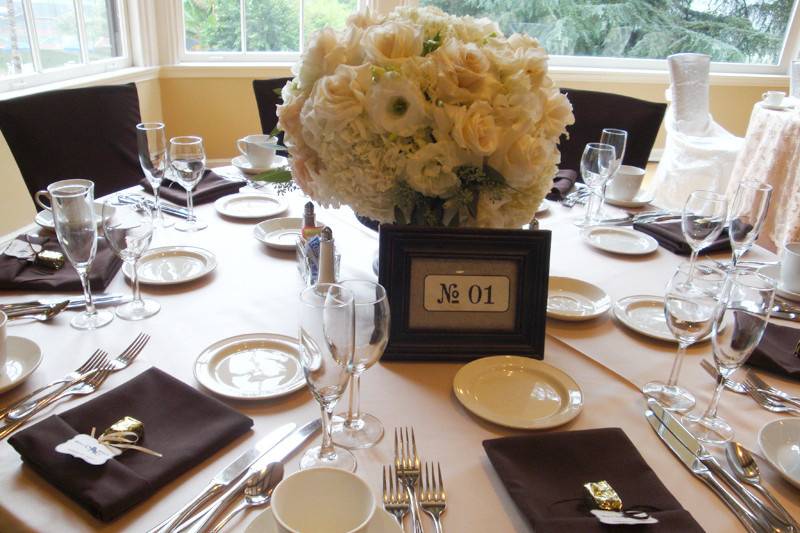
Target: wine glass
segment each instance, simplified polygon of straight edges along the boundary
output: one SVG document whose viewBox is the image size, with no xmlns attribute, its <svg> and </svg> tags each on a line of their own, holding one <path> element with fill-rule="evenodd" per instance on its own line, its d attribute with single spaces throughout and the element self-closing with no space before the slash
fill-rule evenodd
<svg viewBox="0 0 800 533">
<path fill-rule="evenodd" d="M 682 234 L 692 250 L 690 261 L 689 277 L 691 280 L 699 251 L 713 243 L 721 233 L 724 227 L 727 207 L 727 202 L 725 197 L 717 193 L 709 191 L 693 191 L 687 199 L 682 214 Z"/>
<path fill-rule="evenodd" d="M 50 194 L 55 228 L 58 241 L 68 259 L 78 273 L 83 288 L 86 305 L 86 310 L 76 315 L 71 322 L 72 327 L 83 330 L 99 328 L 111 322 L 114 316 L 109 310 L 96 310 L 92 299 L 89 275 L 92 263 L 96 255 L 98 238 L 97 229 L 97 221 L 94 205 L 94 183 L 88 180 L 66 180 L 51 184 L 47 189 Z"/>
<path fill-rule="evenodd" d="M 207 224 L 197 219 L 193 211 L 193 203 L 192 192 L 203 176 L 206 161 L 202 138 L 195 136 L 186 136 L 182 137 L 175 137 L 170 139 L 170 162 L 175 179 L 187 192 L 187 202 L 188 214 L 186 219 L 176 224 L 175 228 L 180 231 L 191 232 L 198 231 L 206 228 Z"/>
<path fill-rule="evenodd" d="M 628 133 L 624 130 L 612 128 L 604 128 L 601 134 L 600 143 L 609 145 L 614 147 L 615 151 L 615 156 L 609 178 L 603 186 L 602 193 L 602 201 L 605 202 L 606 188 L 608 181 L 613 180 L 614 176 L 623 162 L 626 148 Z"/>
<path fill-rule="evenodd" d="M 601 190 L 611 173 L 616 157 L 615 149 L 611 145 L 599 143 L 588 143 L 583 152 L 580 165 L 581 175 L 585 184 L 589 187 L 590 192 L 584 218 L 576 224 L 582 227 L 589 227 L 595 222 L 600 206 L 597 200 L 601 195 Z"/>
<path fill-rule="evenodd" d="M 111 247 L 122 260 L 130 266 L 133 296 L 133 300 L 116 308 L 116 315 L 125 320 L 139 320 L 152 316 L 160 310 L 160 306 L 156 301 L 149 299 L 142 299 L 140 293 L 137 267 L 139 259 L 148 248 L 151 242 L 155 221 L 152 210 L 142 201 L 131 204 L 124 204 L 113 198 L 106 201 L 103 206 L 102 217 L 102 226 L 104 234 Z"/>
<path fill-rule="evenodd" d="M 175 224 L 172 220 L 164 217 L 161 207 L 160 192 L 160 187 L 169 164 L 165 131 L 165 124 L 157 122 L 151 123 L 140 123 L 136 125 L 138 153 L 140 164 L 144 173 L 154 192 L 156 212 L 154 218 L 154 226 L 158 228 L 166 228 Z"/>
<path fill-rule="evenodd" d="M 333 418 L 333 437 L 336 444 L 348 448 L 355 449 L 371 447 L 379 441 L 385 431 L 378 417 L 360 411 L 360 384 L 361 374 L 377 362 L 380 358 L 387 344 L 389 335 L 390 311 L 385 289 L 379 284 L 371 281 L 348 280 L 337 283 L 352 291 L 354 296 L 355 328 L 355 344 L 353 362 L 350 366 L 349 407 L 346 413 L 341 413 Z"/>
<path fill-rule="evenodd" d="M 773 187 L 754 180 L 748 180 L 739 185 L 731 204 L 728 217 L 729 221 L 729 236 L 733 253 L 731 265 L 734 268 L 741 257 L 751 248 L 758 236 L 766 218 Z"/>
<path fill-rule="evenodd" d="M 772 280 L 760 274 L 746 270 L 734 270 L 727 278 L 720 301 L 717 307 L 712 332 L 713 355 L 717 371 L 717 382 L 714 394 L 708 409 L 701 415 L 688 415 L 683 418 L 685 427 L 701 441 L 711 444 L 722 444 L 731 440 L 734 435 L 734 430 L 726 421 L 716 414 L 725 379 L 729 378 L 746 360 L 759 343 L 766 327 L 773 303 L 776 286 Z"/>
<path fill-rule="evenodd" d="M 347 386 L 350 375 L 348 371 L 353 363 L 354 341 L 354 297 L 350 290 L 337 284 L 321 283 L 304 289 L 300 295 L 301 308 L 299 332 L 301 363 L 308 386 L 321 408 L 323 427 L 323 439 L 321 445 L 310 449 L 301 457 L 300 468 L 304 469 L 326 465 L 355 472 L 356 460 L 352 453 L 333 444 L 331 432 L 331 420 L 333 409 Z"/>
<path fill-rule="evenodd" d="M 706 266 L 698 267 L 691 278 L 689 272 L 691 266 L 685 263 L 680 265 L 667 285 L 665 297 L 665 316 L 668 327 L 680 344 L 673 362 L 672 368 L 667 382 L 653 381 L 646 383 L 642 390 L 646 396 L 656 399 L 667 409 L 679 412 L 687 412 L 695 406 L 695 398 L 689 391 L 678 385 L 678 380 L 682 364 L 687 348 L 692 344 L 705 337 L 711 330 L 718 297 L 725 278 L 725 273 L 718 269 Z"/>
</svg>

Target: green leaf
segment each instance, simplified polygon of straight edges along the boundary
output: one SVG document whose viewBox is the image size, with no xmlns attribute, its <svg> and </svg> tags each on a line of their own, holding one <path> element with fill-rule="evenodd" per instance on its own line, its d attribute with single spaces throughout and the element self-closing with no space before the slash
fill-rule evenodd
<svg viewBox="0 0 800 533">
<path fill-rule="evenodd" d="M 282 87 L 278 87 L 278 88 L 273 89 L 274 94 L 281 96 L 282 94 Z"/>
<path fill-rule="evenodd" d="M 286 183 L 292 181 L 292 175 L 290 170 L 286 167 L 282 167 L 280 168 L 274 168 L 260 174 L 253 176 L 252 180 L 274 183 Z"/>
<path fill-rule="evenodd" d="M 394 212 L 395 223 L 401 225 L 405 225 L 408 223 L 405 214 L 404 214 L 402 209 L 395 205 Z"/>
<path fill-rule="evenodd" d="M 275 126 L 269 134 L 271 136 L 275 137 L 279 135 L 283 130 L 281 129 L 277 126 Z"/>
</svg>

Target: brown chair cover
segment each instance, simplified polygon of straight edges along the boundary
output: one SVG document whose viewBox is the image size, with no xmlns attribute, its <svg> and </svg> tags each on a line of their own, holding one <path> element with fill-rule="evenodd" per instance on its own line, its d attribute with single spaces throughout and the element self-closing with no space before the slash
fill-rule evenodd
<svg viewBox="0 0 800 533">
<path fill-rule="evenodd" d="M 99 197 L 123 188 L 135 185 L 144 175 L 139 164 L 135 125 L 141 122 L 138 95 L 135 83 L 123 85 L 102 86 L 52 91 L 0 101 L 0 128 L 18 165 L 31 196 L 54 181 L 79 178 L 88 179 L 95 183 L 95 196 Z"/>
<path fill-rule="evenodd" d="M 287 82 L 293 79 L 289 77 L 253 81 L 253 86 L 261 124 L 263 133 L 269 134 L 276 128 L 278 120 L 276 113 L 276 107 L 284 102 L 279 92 Z M 277 134 L 278 144 L 283 145 L 283 133 L 282 131 Z M 288 156 L 288 152 L 278 150 L 277 154 L 284 157 Z"/>
</svg>

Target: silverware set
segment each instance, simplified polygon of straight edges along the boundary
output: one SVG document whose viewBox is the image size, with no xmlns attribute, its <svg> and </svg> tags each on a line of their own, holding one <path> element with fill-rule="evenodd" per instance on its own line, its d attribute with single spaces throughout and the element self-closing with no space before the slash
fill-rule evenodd
<svg viewBox="0 0 800 533">
<path fill-rule="evenodd" d="M 0 304 L 0 311 L 4 312 L 10 320 L 30 319 L 44 322 L 50 320 L 63 311 L 85 307 L 86 303 L 84 297 L 52 301 L 38 300 L 5 304 Z M 98 306 L 118 304 L 123 302 L 124 298 L 123 295 L 113 294 L 111 295 L 102 295 L 93 297 L 93 303 Z"/>
<path fill-rule="evenodd" d="M 154 201 L 139 195 L 134 195 L 122 194 L 117 196 L 118 200 L 122 203 L 127 204 L 137 204 L 142 203 L 148 206 L 151 210 L 155 211 L 156 207 Z M 188 210 L 166 202 L 162 199 L 160 202 L 160 207 L 163 212 L 179 218 L 186 219 L 188 218 Z"/>
<path fill-rule="evenodd" d="M 747 394 L 764 409 L 773 412 L 800 415 L 800 397 L 793 396 L 771 386 L 751 371 L 747 371 L 744 383 L 727 377 L 723 382 L 726 389 L 739 394 Z M 717 372 L 713 365 L 706 360 L 701 360 L 701 367 L 713 377 L 717 379 Z"/>
</svg>

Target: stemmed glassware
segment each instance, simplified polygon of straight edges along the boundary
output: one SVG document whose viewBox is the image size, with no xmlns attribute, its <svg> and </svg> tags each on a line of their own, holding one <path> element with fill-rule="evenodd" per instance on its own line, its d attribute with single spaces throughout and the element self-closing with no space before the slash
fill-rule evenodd
<svg viewBox="0 0 800 533">
<path fill-rule="evenodd" d="M 667 286 L 665 297 L 665 316 L 668 327 L 679 342 L 679 346 L 667 382 L 653 381 L 646 383 L 642 390 L 644 394 L 657 400 L 667 409 L 679 412 L 687 412 L 695 406 L 695 398 L 689 391 L 678 385 L 678 380 L 682 364 L 687 348 L 692 344 L 705 337 L 711 330 L 718 296 L 721 291 L 726 274 L 718 269 L 705 266 L 698 268 L 690 278 L 690 265 L 684 263 L 679 266 Z"/>
<path fill-rule="evenodd" d="M 729 236 L 733 253 L 731 267 L 735 268 L 737 263 L 741 258 L 752 246 L 755 242 L 765 221 L 773 188 L 769 185 L 760 183 L 754 180 L 749 180 L 740 184 L 737 189 L 728 214 L 729 224 Z"/>
<path fill-rule="evenodd" d="M 709 191 L 694 191 L 689 196 L 684 206 L 682 214 L 682 234 L 692 250 L 690 261 L 689 279 L 691 280 L 699 251 L 713 243 L 723 230 L 726 218 L 727 202 L 725 197 L 717 193 Z"/>
<path fill-rule="evenodd" d="M 156 213 L 154 219 L 154 225 L 158 228 L 166 228 L 175 224 L 172 220 L 164 217 L 161 207 L 160 192 L 160 187 L 169 164 L 165 127 L 163 123 L 154 122 L 137 124 L 137 141 L 139 160 L 144 173 L 154 192 Z"/>
<path fill-rule="evenodd" d="M 586 208 L 585 215 L 582 221 L 576 222 L 577 226 L 586 227 L 591 226 L 596 220 L 600 204 L 598 200 L 601 196 L 602 188 L 612 172 L 616 158 L 616 153 L 613 146 L 600 143 L 588 143 L 583 152 L 580 165 L 581 175 L 585 184 L 589 187 L 590 193 Z"/>
<path fill-rule="evenodd" d="M 381 356 L 388 342 L 390 319 L 390 311 L 385 289 L 379 284 L 371 281 L 349 280 L 338 282 L 354 294 L 355 324 L 355 344 L 353 362 L 350 366 L 349 406 L 346 413 L 341 413 L 333 418 L 333 438 L 336 444 L 348 448 L 355 449 L 371 447 L 379 441 L 385 431 L 378 417 L 362 412 L 360 408 L 360 384 L 361 374 L 377 362 Z"/>
<path fill-rule="evenodd" d="M 170 162 L 175 179 L 187 192 L 187 201 L 188 215 L 186 220 L 179 222 L 175 227 L 178 231 L 193 232 L 207 228 L 207 224 L 197 219 L 194 213 L 192 192 L 203 176 L 206 160 L 202 138 L 195 136 L 185 136 L 183 137 L 175 137 L 170 139 Z"/>
<path fill-rule="evenodd" d="M 86 305 L 86 310 L 76 315 L 71 322 L 72 327 L 83 330 L 99 328 L 111 322 L 114 316 L 109 310 L 97 310 L 92 299 L 89 275 L 91 265 L 95 258 L 98 244 L 97 222 L 94 205 L 94 183 L 88 180 L 68 180 L 51 184 L 47 189 L 50 194 L 55 228 L 58 240 L 65 254 L 77 272 L 83 288 Z"/>
<path fill-rule="evenodd" d="M 301 363 L 308 386 L 321 408 L 323 427 L 323 439 L 321 445 L 309 449 L 301 458 L 300 469 L 322 466 L 334 467 L 352 471 L 356 470 L 356 460 L 352 453 L 345 449 L 334 446 L 331 433 L 331 420 L 333 409 L 346 388 L 350 375 L 348 371 L 353 363 L 354 343 L 354 297 L 350 290 L 338 284 L 321 283 L 304 289 L 300 295 L 301 306 L 299 331 Z"/>
<path fill-rule="evenodd" d="M 111 247 L 124 262 L 130 266 L 133 296 L 133 300 L 116 308 L 116 315 L 125 320 L 140 320 L 156 314 L 160 309 L 160 305 L 154 300 L 141 298 L 137 268 L 139 259 L 148 248 L 152 239 L 155 220 L 152 210 L 142 201 L 134 204 L 124 204 L 113 198 L 106 201 L 103 206 L 102 217 L 102 226 L 104 234 Z"/>
<path fill-rule="evenodd" d="M 603 196 L 603 203 L 605 200 L 606 188 L 608 181 L 612 180 L 622 164 L 625 155 L 628 133 L 624 130 L 612 128 L 604 128 L 601 134 L 600 143 L 612 146 L 615 150 L 615 156 L 609 178 L 603 186 L 602 192 Z"/>
<path fill-rule="evenodd" d="M 713 444 L 722 444 L 732 439 L 735 432 L 726 421 L 717 415 L 717 409 L 725 380 L 741 366 L 759 343 L 767 325 L 775 294 L 775 283 L 763 275 L 748 270 L 734 270 L 727 278 L 720 302 L 717 307 L 712 332 L 713 355 L 718 374 L 716 387 L 709 408 L 701 415 L 688 415 L 683 418 L 686 428 L 701 441 Z"/>
</svg>

